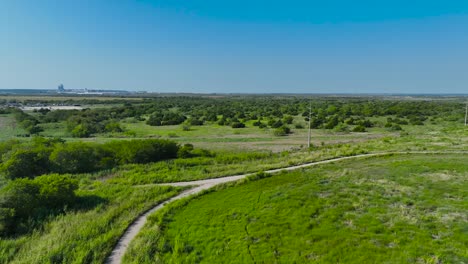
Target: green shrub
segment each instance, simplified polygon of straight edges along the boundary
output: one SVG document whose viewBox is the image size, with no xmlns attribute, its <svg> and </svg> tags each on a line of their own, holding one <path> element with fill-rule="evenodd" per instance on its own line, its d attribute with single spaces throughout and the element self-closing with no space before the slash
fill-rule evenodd
<svg viewBox="0 0 468 264">
<path fill-rule="evenodd" d="M 31 227 L 29 221 L 39 221 L 44 218 L 53 213 L 62 210 L 66 206 L 72 206 L 76 201 L 76 197 L 75 192 L 78 187 L 77 181 L 70 178 L 70 176 L 53 174 L 37 177 L 34 179 L 17 179 L 9 182 L 0 192 L 0 212 L 3 214 L 0 217 L 0 235 L 9 235 L 17 233 L 27 232 Z"/>
<path fill-rule="evenodd" d="M 241 122 L 235 122 L 233 123 L 232 123 L 231 127 L 234 128 L 245 128 L 245 124 Z"/>
<path fill-rule="evenodd" d="M 35 148 L 30 147 L 26 148 L 18 148 L 13 150 L 9 153 L 3 156 L 3 162 L 0 166 L 0 170 L 5 177 L 11 179 L 22 178 L 27 177 L 31 177 L 49 172 L 50 168 L 49 158 L 48 157 L 51 150 L 48 148 Z"/>
<path fill-rule="evenodd" d="M 332 129 L 335 131 L 338 132 L 349 132 L 349 128 L 346 124 L 342 123 L 340 123 Z"/>
<path fill-rule="evenodd" d="M 278 128 L 273 131 L 273 134 L 276 136 L 285 136 L 291 133 L 290 128 L 286 126 L 282 126 Z"/>
<path fill-rule="evenodd" d="M 295 126 L 296 129 L 304 129 L 304 125 L 299 123 L 296 123 Z"/>
<path fill-rule="evenodd" d="M 174 125 L 178 125 L 182 123 L 186 120 L 185 116 L 179 113 L 175 113 L 170 111 L 163 112 L 165 113 L 157 112 L 151 114 L 147 121 L 147 124 L 153 126 Z"/>
<path fill-rule="evenodd" d="M 259 126 L 263 123 L 259 120 L 258 120 L 254 122 L 253 125 L 254 126 Z"/>
<path fill-rule="evenodd" d="M 177 157 L 182 158 L 187 158 L 192 157 L 191 151 L 195 148 L 194 147 L 192 144 L 184 144 L 184 146 L 180 148 L 179 149 L 177 152 Z"/>
<path fill-rule="evenodd" d="M 352 131 L 355 132 L 366 132 L 366 128 L 362 125 L 357 125 L 359 126 L 354 127 Z"/>
<path fill-rule="evenodd" d="M 110 121 L 112 122 L 108 122 L 105 126 L 105 132 L 123 132 L 123 130 L 119 123 L 114 121 Z"/>
<path fill-rule="evenodd" d="M 91 136 L 92 131 L 91 130 L 86 124 L 79 124 L 72 129 L 71 133 L 73 137 L 84 138 Z"/>
<path fill-rule="evenodd" d="M 95 150 L 96 148 L 88 144 L 80 142 L 71 142 L 73 143 L 62 144 L 58 145 L 52 152 L 49 157 L 50 161 L 54 167 L 53 171 L 61 173 L 80 173 L 89 172 L 93 171 L 97 169 L 99 164 L 97 161 L 103 158 L 96 155 L 97 154 Z"/>
</svg>

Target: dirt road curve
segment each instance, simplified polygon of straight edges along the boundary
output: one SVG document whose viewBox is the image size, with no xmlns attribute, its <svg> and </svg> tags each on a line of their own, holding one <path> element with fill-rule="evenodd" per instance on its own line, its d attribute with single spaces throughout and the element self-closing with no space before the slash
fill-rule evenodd
<svg viewBox="0 0 468 264">
<path fill-rule="evenodd" d="M 154 207 L 137 218 L 128 228 L 120 239 L 107 260 L 107 264 L 120 264 L 128 246 L 130 243 L 143 227 L 146 222 L 148 215 L 162 208 L 167 204 L 171 202 L 200 192 L 222 183 L 225 183 L 239 180 L 255 173 L 246 174 L 210 179 L 194 181 L 172 183 L 160 184 L 160 185 L 183 186 L 197 186 L 185 191 Z M 293 166 L 265 171 L 265 173 L 277 173 L 281 171 L 290 171 L 302 168 L 339 161 L 350 159 L 381 156 L 392 154 L 433 154 L 454 153 L 467 154 L 468 152 L 391 152 L 386 153 L 364 154 L 352 156 L 336 158 L 322 161 L 314 162 Z"/>
</svg>

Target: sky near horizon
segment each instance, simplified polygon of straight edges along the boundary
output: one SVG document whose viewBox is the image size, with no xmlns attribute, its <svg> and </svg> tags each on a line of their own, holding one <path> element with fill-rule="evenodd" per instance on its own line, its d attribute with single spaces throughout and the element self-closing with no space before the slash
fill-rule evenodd
<svg viewBox="0 0 468 264">
<path fill-rule="evenodd" d="M 468 1 L 412 0 L 354 0 L 305 1 L 227 0 L 170 0 L 160 1 L 100 0 L 5 0 L 0 2 L 0 89 L 27 89 L 32 88 L 55 89 L 61 82 L 68 88 L 142 90 L 160 92 L 224 93 L 468 93 Z"/>
</svg>

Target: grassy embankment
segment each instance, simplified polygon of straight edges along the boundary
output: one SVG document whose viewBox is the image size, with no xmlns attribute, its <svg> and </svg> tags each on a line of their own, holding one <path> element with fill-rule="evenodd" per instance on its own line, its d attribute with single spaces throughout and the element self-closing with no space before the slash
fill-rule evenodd
<svg viewBox="0 0 468 264">
<path fill-rule="evenodd" d="M 131 246 L 125 257 L 125 263 L 221 263 L 225 262 L 250 263 L 313 262 L 320 263 L 461 263 L 468 261 L 467 245 L 468 241 L 468 170 L 467 155 L 399 155 L 354 161 L 350 160 L 277 175 L 229 188 L 223 188 L 193 199 L 189 203 L 182 201 L 168 210 L 150 217 L 149 222 Z"/>
</svg>

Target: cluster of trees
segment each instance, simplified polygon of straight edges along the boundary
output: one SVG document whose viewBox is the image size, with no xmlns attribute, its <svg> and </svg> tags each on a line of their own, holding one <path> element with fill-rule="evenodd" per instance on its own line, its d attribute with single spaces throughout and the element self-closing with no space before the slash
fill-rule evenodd
<svg viewBox="0 0 468 264">
<path fill-rule="evenodd" d="M 457 120 L 463 117 L 462 109 L 459 103 L 448 101 L 427 101 L 423 100 L 415 101 L 390 100 L 375 98 L 328 98 L 318 97 L 310 98 L 262 96 L 240 97 L 231 96 L 220 98 L 192 97 L 157 97 L 133 103 L 127 102 L 122 106 L 97 109 L 41 111 L 30 117 L 19 115 L 22 120 L 28 120 L 25 124 L 31 132 L 36 133 L 41 129 L 37 124 L 52 122 L 66 122 L 68 131 L 75 137 L 89 137 L 97 133 L 122 132 L 123 130 L 119 123 L 122 119 L 131 118 L 137 121 L 145 120 L 148 125 L 155 126 L 184 124 L 186 126 L 198 126 L 211 123 L 239 128 L 245 127 L 246 122 L 253 121 L 255 126 L 263 128 L 268 126 L 275 129 L 291 124 L 294 116 L 302 115 L 307 120 L 310 106 L 312 111 L 311 127 L 329 129 L 342 130 L 350 126 L 355 131 L 361 132 L 374 125 L 370 123 L 369 117 L 391 116 L 397 119 L 408 120 L 408 124 L 421 125 L 430 117 L 438 117 L 448 120 Z M 388 122 L 395 125 L 386 127 L 394 127 L 404 125 L 397 122 Z"/>
<path fill-rule="evenodd" d="M 7 179 L 29 178 L 48 173 L 83 173 L 112 168 L 118 165 L 132 163 L 146 163 L 158 161 L 166 159 L 176 158 L 179 148 L 178 144 L 172 141 L 159 139 L 131 140 L 127 141 L 114 141 L 102 144 L 92 143 L 74 142 L 66 143 L 58 139 L 48 139 L 37 137 L 29 144 L 23 144 L 3 143 L 0 147 L 0 154 L 2 154 L 2 162 L 0 165 L 0 174 Z"/>
<path fill-rule="evenodd" d="M 37 177 L 33 179 L 26 178 L 9 181 L 0 191 L 0 235 L 3 236 L 26 232 L 33 228 L 39 222 L 51 214 L 63 212 L 64 208 L 74 206 L 77 200 L 75 192 L 78 187 L 78 182 L 69 176 L 65 175 L 52 174 Z"/>
<path fill-rule="evenodd" d="M 182 115 L 182 114 L 170 111 L 166 111 L 164 112 L 155 112 L 149 116 L 149 117 L 146 122 L 148 125 L 155 126 L 173 125 L 177 125 L 182 123 L 187 119 L 186 116 Z"/>
<path fill-rule="evenodd" d="M 109 169 L 122 164 L 137 163 L 147 163 L 179 157 L 186 158 L 200 156 L 214 156 L 211 152 L 200 149 L 194 149 L 193 145 L 189 144 L 181 146 L 170 140 L 155 139 L 114 141 L 100 144 L 96 143 L 66 142 L 60 139 L 54 139 L 39 137 L 33 137 L 29 142 L 13 140 L 0 142 L 0 153 L 1 159 L 0 168 L 0 236 L 8 236 L 20 234 L 35 229 L 45 220 L 52 215 L 60 214 L 69 209 L 73 210 L 87 205 L 90 201 L 89 197 L 81 197 L 76 195 L 78 184 L 75 173 L 85 173 L 98 170 Z"/>
<path fill-rule="evenodd" d="M 114 132 L 122 132 L 124 131 L 117 120 L 111 119 L 107 119 L 107 117 L 102 115 L 94 114 L 97 112 L 84 112 L 79 115 L 75 115 L 71 116 L 67 119 L 67 129 L 73 137 L 85 138 L 97 133 Z"/>
</svg>

